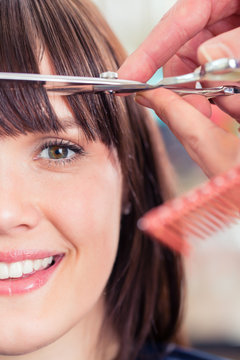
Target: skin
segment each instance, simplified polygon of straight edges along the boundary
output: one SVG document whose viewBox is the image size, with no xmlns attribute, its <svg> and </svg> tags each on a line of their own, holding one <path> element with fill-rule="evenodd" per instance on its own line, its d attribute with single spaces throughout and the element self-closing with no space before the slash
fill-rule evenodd
<svg viewBox="0 0 240 360">
<path fill-rule="evenodd" d="M 73 126 L 60 134 L 35 134 L 21 135 L 16 138 L 8 138 L 0 139 L 0 231 L 1 251 L 7 251 L 24 249 L 52 251 L 65 254 L 64 258 L 46 285 L 28 294 L 9 296 L 0 296 L 0 324 L 1 328 L 0 351 L 0 360 L 9 359 L 40 360 L 48 358 L 54 359 L 107 359 L 112 357 L 117 347 L 110 324 L 105 328 L 102 344 L 108 351 L 103 357 L 97 342 L 105 310 L 104 301 L 104 289 L 111 272 L 117 251 L 122 203 L 122 174 L 115 150 L 109 150 L 100 142 L 87 142 L 80 128 L 74 124 L 71 112 L 62 97 L 52 95 L 50 99 L 57 114 L 62 121 L 72 122 Z M 57 164 L 43 156 L 45 153 L 39 151 L 39 146 L 45 141 L 56 137 L 83 147 L 85 153 L 66 165 Z M 51 73 L 51 68 L 46 56 L 41 64 L 41 73 Z"/>
<path fill-rule="evenodd" d="M 179 0 L 160 21 L 147 38 L 140 46 L 125 62 L 119 70 L 119 77 L 142 81 L 147 81 L 159 67 L 163 66 L 165 76 L 172 76 L 190 72 L 200 65 L 212 60 L 222 57 L 231 57 L 240 58 L 239 42 L 240 28 L 240 0 Z M 211 108 L 207 99 L 200 96 L 187 96 L 183 98 L 166 89 L 159 89 L 149 92 L 141 93 L 136 96 L 136 101 L 141 105 L 152 108 L 167 125 L 184 146 L 190 155 L 209 177 L 219 174 L 240 163 L 240 143 L 238 138 L 215 125 L 210 119 L 211 113 Z M 223 110 L 240 122 L 240 94 L 228 98 L 224 97 L 216 99 L 215 103 Z M 215 86 L 220 84 L 204 82 L 203 86 Z"/>
</svg>

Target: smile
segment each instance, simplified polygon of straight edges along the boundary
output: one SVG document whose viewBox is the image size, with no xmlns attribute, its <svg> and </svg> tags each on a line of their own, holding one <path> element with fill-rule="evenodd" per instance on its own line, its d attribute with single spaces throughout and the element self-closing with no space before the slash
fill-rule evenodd
<svg viewBox="0 0 240 360">
<path fill-rule="evenodd" d="M 19 255 L 21 256 L 6 256 L 6 260 L 4 256 L 0 256 L 0 259 L 6 261 L 0 261 L 0 295 L 7 295 L 9 296 L 23 294 L 38 289 L 47 283 L 51 276 L 56 270 L 64 256 L 64 254 L 45 256 L 44 258 L 42 255 L 37 258 L 37 254 L 29 254 L 28 252 L 27 256 Z M 20 261 L 14 261 L 15 259 Z"/>
<path fill-rule="evenodd" d="M 20 261 L 11 263 L 0 262 L 0 280 L 2 280 L 12 278 L 20 278 L 24 276 L 25 275 L 30 274 L 37 271 L 45 269 L 53 262 L 53 258 L 52 256 L 41 259 Z"/>
</svg>

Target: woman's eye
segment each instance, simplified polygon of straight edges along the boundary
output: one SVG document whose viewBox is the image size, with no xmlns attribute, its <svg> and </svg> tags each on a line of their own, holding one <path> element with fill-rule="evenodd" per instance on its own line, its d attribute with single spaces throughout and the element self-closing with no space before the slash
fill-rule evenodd
<svg viewBox="0 0 240 360">
<path fill-rule="evenodd" d="M 55 141 L 47 141 L 49 142 L 43 144 L 37 152 L 37 157 L 36 155 L 35 160 L 38 160 L 47 161 L 49 166 L 52 165 L 65 165 L 68 163 L 72 162 L 78 158 L 79 157 L 84 155 L 85 153 L 84 149 L 79 145 L 74 144 L 69 142 L 66 142 L 62 140 L 61 141 L 57 141 L 53 140 Z"/>
<path fill-rule="evenodd" d="M 54 160 L 65 159 L 73 157 L 73 156 L 77 153 L 69 148 L 70 147 L 65 146 L 61 146 L 56 145 L 52 146 L 49 146 L 43 150 L 42 151 L 40 157 Z"/>
</svg>

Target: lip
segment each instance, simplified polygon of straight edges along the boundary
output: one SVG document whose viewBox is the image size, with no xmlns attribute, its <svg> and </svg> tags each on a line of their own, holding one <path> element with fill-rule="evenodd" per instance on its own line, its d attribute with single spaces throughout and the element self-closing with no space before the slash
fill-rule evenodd
<svg viewBox="0 0 240 360">
<path fill-rule="evenodd" d="M 45 269 L 36 271 L 28 275 L 24 275 L 24 277 L 19 278 L 15 278 L 0 280 L 0 295 L 6 295 L 8 296 L 24 294 L 31 292 L 44 286 L 48 281 L 52 275 L 56 270 L 61 262 L 65 254 L 49 255 L 44 255 L 47 253 L 42 253 L 42 257 L 39 257 L 41 253 L 37 252 L 25 254 L 21 252 L 17 253 L 14 252 L 14 257 L 12 252 L 11 255 L 11 261 L 5 261 L 9 259 L 9 253 L 4 253 L 3 257 L 0 255 L 1 262 L 4 257 L 5 262 L 12 262 L 24 260 L 28 259 L 32 259 L 32 260 L 46 257 L 50 256 L 54 256 L 54 264 Z M 2 255 L 3 253 L 0 253 Z"/>
</svg>

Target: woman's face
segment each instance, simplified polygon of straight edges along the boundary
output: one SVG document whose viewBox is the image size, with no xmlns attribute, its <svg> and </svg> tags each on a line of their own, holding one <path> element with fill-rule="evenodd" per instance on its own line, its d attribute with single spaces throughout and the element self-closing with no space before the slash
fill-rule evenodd
<svg viewBox="0 0 240 360">
<path fill-rule="evenodd" d="M 0 273 L 3 277 L 6 272 L 16 278 L 0 280 L 0 323 L 1 329 L 0 354 L 21 354 L 32 351 L 56 340 L 65 334 L 83 334 L 87 337 L 88 331 L 97 331 L 102 318 L 104 305 L 103 292 L 107 281 L 110 275 L 117 251 L 122 200 L 122 175 L 116 152 L 108 149 L 100 141 L 87 142 L 80 128 L 75 125 L 71 112 L 62 97 L 51 96 L 50 100 L 61 121 L 68 124 L 66 132 L 58 133 L 21 135 L 15 138 L 0 138 Z M 51 72 L 46 58 L 41 65 L 41 73 Z M 56 265 L 48 267 L 52 255 Z M 48 258 L 43 261 L 35 261 L 43 258 Z"/>
</svg>

